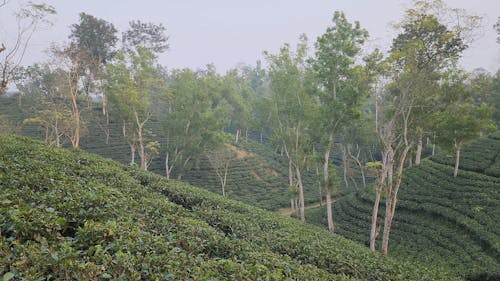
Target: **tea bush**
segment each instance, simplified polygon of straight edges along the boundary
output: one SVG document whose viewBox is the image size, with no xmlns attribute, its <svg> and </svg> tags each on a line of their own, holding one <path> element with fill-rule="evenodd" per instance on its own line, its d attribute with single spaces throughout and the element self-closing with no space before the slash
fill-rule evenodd
<svg viewBox="0 0 500 281">
<path fill-rule="evenodd" d="M 0 143 L 0 274 L 3 279 L 22 280 L 47 280 L 51 279 L 74 280 L 334 280 L 459 280 L 456 276 L 440 269 L 384 257 L 369 252 L 365 247 L 328 232 L 322 228 L 303 224 L 291 218 L 285 218 L 177 181 L 168 181 L 156 174 L 140 171 L 78 150 L 72 151 L 49 148 L 39 142 L 19 137 L 2 137 Z"/>
</svg>

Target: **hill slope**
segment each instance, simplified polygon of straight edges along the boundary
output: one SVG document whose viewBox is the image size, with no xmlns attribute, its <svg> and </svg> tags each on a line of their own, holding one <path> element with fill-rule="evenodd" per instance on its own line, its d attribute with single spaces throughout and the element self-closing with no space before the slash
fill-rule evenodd
<svg viewBox="0 0 500 281">
<path fill-rule="evenodd" d="M 157 175 L 127 168 L 115 162 L 82 152 L 48 148 L 39 142 L 20 137 L 1 137 L 0 143 L 0 275 L 5 279 L 68 279 L 87 280 L 110 279 L 217 280 L 458 280 L 438 269 L 427 269 L 370 253 L 362 246 L 323 230 L 246 205 L 176 181 L 167 181 Z"/>
<path fill-rule="evenodd" d="M 390 251 L 393 255 L 421 260 L 434 264 L 440 264 L 467 276 L 471 279 L 483 280 L 500 278 L 500 179 L 499 175 L 500 161 L 500 132 L 474 142 L 464 148 L 462 162 L 458 177 L 453 177 L 454 160 L 452 156 L 440 155 L 425 161 L 419 166 L 415 166 L 406 170 L 402 186 L 399 193 L 399 200 L 391 234 Z M 350 239 L 364 243 L 368 240 L 370 220 L 374 197 L 374 190 L 370 188 L 339 199 L 334 208 L 338 233 Z M 309 212 L 309 218 L 323 225 L 323 210 L 317 209 Z M 379 218 L 379 224 L 384 222 Z M 385 205 L 382 201 L 381 208 Z"/>
<path fill-rule="evenodd" d="M 237 144 L 233 144 L 233 151 L 236 155 L 230 163 L 226 189 L 230 198 L 242 201 L 267 210 L 273 210 L 290 206 L 290 194 L 288 182 L 288 170 L 286 157 L 281 157 L 268 146 L 249 139 L 242 138 Z M 86 104 L 82 104 L 82 113 L 85 117 L 85 125 L 87 126 L 82 134 L 80 145 L 82 149 L 125 164 L 130 164 L 131 154 L 129 146 L 123 136 L 123 123 L 118 119 L 116 114 L 111 114 L 108 126 L 98 103 L 92 108 L 88 108 Z M 27 136 L 42 139 L 46 136 L 41 127 L 31 124 L 22 124 L 24 119 L 33 117 L 30 108 L 36 105 L 31 98 L 24 98 L 22 109 L 18 107 L 16 97 L 1 97 L 0 99 L 0 110 L 18 129 L 18 133 Z M 216 193 L 221 193 L 219 182 L 214 168 L 205 156 L 195 163 L 193 169 L 186 173 L 182 180 L 189 183 Z M 305 199 L 306 203 L 319 201 L 318 181 L 314 170 L 304 171 L 303 178 L 304 184 L 309 187 L 305 191 Z M 165 142 L 164 137 L 153 137 L 149 139 L 157 141 L 161 144 L 160 155 L 153 160 L 149 170 L 161 175 L 165 175 Z M 153 117 L 148 123 L 148 128 L 154 136 L 164 136 L 160 122 Z M 109 128 L 109 138 L 107 138 L 104 128 Z"/>
</svg>

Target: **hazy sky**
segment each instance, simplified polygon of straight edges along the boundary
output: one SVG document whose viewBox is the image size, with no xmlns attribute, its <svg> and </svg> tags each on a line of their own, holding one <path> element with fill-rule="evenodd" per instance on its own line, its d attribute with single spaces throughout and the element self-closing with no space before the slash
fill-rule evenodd
<svg viewBox="0 0 500 281">
<path fill-rule="evenodd" d="M 53 27 L 37 33 L 33 40 L 32 47 L 25 60 L 25 64 L 46 61 L 46 56 L 43 52 L 51 42 L 65 42 L 70 32 L 70 25 L 78 22 L 78 13 L 84 12 L 113 23 L 120 33 L 127 29 L 129 21 L 138 19 L 144 22 L 162 23 L 166 27 L 169 38 L 170 50 L 160 57 L 160 62 L 169 68 L 202 68 L 209 63 L 214 63 L 219 71 L 223 72 L 239 63 L 254 64 L 256 60 L 262 59 L 262 52 L 266 50 L 275 54 L 284 43 L 296 44 L 301 33 L 305 33 L 309 37 L 311 44 L 330 24 L 334 10 L 343 10 L 350 21 L 357 20 L 370 32 L 369 50 L 375 46 L 387 50 L 396 32 L 389 25 L 402 19 L 404 7 L 409 7 L 411 1 L 405 0 L 265 0 L 240 1 L 236 0 L 168 0 L 162 1 L 138 0 L 87 0 L 83 1 L 69 0 L 45 0 L 44 2 L 55 7 L 58 13 Z M 484 17 L 484 29 L 482 37 L 475 42 L 464 55 L 462 65 L 469 70 L 479 67 L 495 72 L 500 66 L 500 44 L 496 44 L 496 34 L 492 27 L 500 15 L 500 0 L 444 0 L 449 6 L 461 8 Z M 14 8 L 19 7 L 18 0 L 11 0 L 8 5 L 0 10 L 0 42 L 7 41 L 14 26 L 13 18 L 8 16 Z"/>
</svg>

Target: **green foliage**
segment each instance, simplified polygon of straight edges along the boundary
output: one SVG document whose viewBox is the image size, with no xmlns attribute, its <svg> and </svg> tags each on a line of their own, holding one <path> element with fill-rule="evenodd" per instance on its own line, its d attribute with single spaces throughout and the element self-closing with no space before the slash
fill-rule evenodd
<svg viewBox="0 0 500 281">
<path fill-rule="evenodd" d="M 227 176 L 227 197 L 234 199 L 268 210 L 274 210 L 289 207 L 290 203 L 290 198 L 288 182 L 288 163 L 285 156 L 281 156 L 267 146 L 251 140 L 243 140 L 229 148 L 230 152 L 236 154 L 230 163 L 229 172 Z M 208 190 L 220 194 L 220 184 L 216 176 L 215 168 L 206 156 L 199 159 L 195 168 L 185 175 L 184 179 L 194 185 Z M 319 201 L 317 189 L 315 188 L 317 178 L 313 170 L 305 170 L 303 176 L 305 199 L 306 204 Z"/>
<path fill-rule="evenodd" d="M 471 142 L 463 148 L 463 171 L 456 179 L 452 175 L 454 159 L 445 155 L 438 155 L 429 160 L 424 160 L 421 165 L 410 168 L 405 172 L 391 233 L 390 252 L 397 257 L 409 257 L 426 263 L 442 266 L 467 277 L 471 280 L 493 280 L 499 276 L 498 267 L 500 260 L 500 233 L 497 226 L 500 221 L 498 187 L 500 183 L 500 178 L 494 173 L 500 153 L 500 136 L 498 132 L 488 137 Z M 334 210 L 337 222 L 336 232 L 345 237 L 366 244 L 369 238 L 370 215 L 374 200 L 373 187 L 369 188 L 346 195 L 337 200 Z M 307 219 L 316 224 L 326 225 L 324 208 L 309 210 Z M 384 218 L 379 218 L 381 224 Z"/>
<path fill-rule="evenodd" d="M 87 280 L 105 279 L 228 280 L 459 280 L 448 273 L 386 258 L 370 253 L 361 246 L 316 227 L 301 224 L 295 220 L 281 217 L 179 182 L 168 181 L 158 175 L 122 166 L 114 162 L 78 150 L 68 151 L 47 148 L 43 144 L 29 139 L 16 137 L 2 137 L 0 141 L 0 237 L 0 275 L 4 279 L 37 279 L 42 278 Z"/>
<path fill-rule="evenodd" d="M 140 45 L 143 48 L 156 54 L 165 52 L 168 48 L 168 37 L 165 33 L 166 29 L 162 24 L 146 23 L 142 22 L 139 20 L 134 20 L 129 22 L 130 28 L 122 34 L 122 40 L 124 47 L 125 51 L 131 51 Z"/>
<path fill-rule="evenodd" d="M 88 14 L 82 12 L 79 15 L 79 23 L 71 25 L 71 33 L 69 37 L 72 41 L 71 43 L 82 52 L 86 52 L 88 56 L 95 64 L 90 70 L 94 75 L 98 75 L 98 69 L 100 68 L 99 64 L 104 64 L 113 57 L 113 49 L 118 39 L 116 35 L 117 31 L 112 24 Z"/>
<path fill-rule="evenodd" d="M 193 162 L 195 162 L 208 150 L 222 144 L 221 133 L 223 132 L 223 128 L 227 123 L 227 104 L 221 100 L 217 103 L 218 96 L 219 91 L 223 86 L 220 81 L 221 77 L 215 73 L 215 71 L 209 69 L 206 73 L 202 74 L 196 73 L 190 70 L 181 70 L 172 72 L 170 88 L 171 94 L 171 100 L 167 103 L 168 111 L 162 118 L 163 135 L 166 135 L 165 149 L 168 156 L 168 169 L 173 169 L 173 173 L 179 175 L 183 175 L 193 167 Z"/>
</svg>

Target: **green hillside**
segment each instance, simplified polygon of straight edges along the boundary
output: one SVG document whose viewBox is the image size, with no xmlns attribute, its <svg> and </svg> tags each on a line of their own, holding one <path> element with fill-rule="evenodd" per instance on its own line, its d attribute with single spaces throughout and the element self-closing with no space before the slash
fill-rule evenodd
<svg viewBox="0 0 500 281">
<path fill-rule="evenodd" d="M 0 276 L 5 280 L 47 280 L 51 279 L 94 280 L 114 279 L 127 280 L 366 280 L 458 280 L 438 268 L 427 269 L 409 262 L 385 258 L 368 252 L 365 247 L 315 227 L 228 199 L 177 181 L 167 181 L 161 176 L 128 168 L 117 163 L 85 152 L 49 148 L 37 141 L 19 137 L 1 137 L 0 143 Z"/>
<path fill-rule="evenodd" d="M 228 193 L 228 197 L 234 199 L 244 202 L 248 204 L 269 210 L 274 210 L 285 207 L 289 207 L 291 195 L 288 184 L 288 164 L 285 156 L 281 156 L 266 145 L 248 139 L 239 141 L 237 145 L 232 145 L 233 158 L 230 163 L 226 189 Z M 194 185 L 211 191 L 215 193 L 221 193 L 220 183 L 216 176 L 216 172 L 208 160 L 204 156 L 200 161 L 197 167 L 191 171 L 186 175 L 185 180 Z M 305 191 L 305 204 L 319 201 L 318 180 L 314 170 L 304 171 L 303 181 L 306 187 Z"/>
<path fill-rule="evenodd" d="M 500 132 L 473 142 L 464 148 L 461 168 L 457 178 L 453 177 L 454 158 L 443 154 L 424 161 L 420 166 L 411 167 L 405 172 L 404 181 L 399 194 L 399 199 L 390 242 L 390 253 L 396 256 L 426 261 L 432 264 L 440 264 L 476 280 L 500 280 L 500 178 L 498 173 L 500 165 Z M 362 191 L 355 192 L 338 200 L 335 204 L 334 212 L 338 233 L 345 237 L 363 243 L 368 242 L 370 218 L 374 197 L 373 187 Z M 324 209 L 309 210 L 308 219 L 324 225 Z M 381 202 L 382 214 L 385 203 Z M 379 218 L 379 224 L 384 222 Z"/>
<path fill-rule="evenodd" d="M 266 145 L 252 140 L 244 139 L 233 145 L 234 158 L 230 163 L 227 183 L 228 197 L 245 202 L 252 205 L 269 210 L 274 210 L 285 207 L 289 207 L 291 197 L 288 184 L 288 164 L 285 156 L 282 157 Z M 83 114 L 92 121 L 86 123 L 87 127 L 81 139 L 81 148 L 85 150 L 119 162 L 123 164 L 129 164 L 131 157 L 129 146 L 122 135 L 122 125 L 112 113 L 108 125 L 110 136 L 106 144 L 106 135 L 103 128 L 106 121 L 103 116 L 99 104 L 93 108 L 84 108 Z M 45 132 L 37 125 L 26 124 L 22 125 L 24 119 L 31 117 L 29 109 L 32 105 L 32 100 L 25 98 L 21 109 L 19 109 L 16 97 L 0 97 L 0 111 L 17 125 L 20 134 L 36 138 L 43 139 Z M 195 164 L 192 170 L 187 173 L 182 180 L 199 187 L 217 193 L 221 193 L 219 182 L 214 169 L 206 157 L 202 157 Z M 319 201 L 318 182 L 314 170 L 304 171 L 303 179 L 305 188 L 305 204 Z M 161 175 L 165 175 L 164 156 L 164 138 L 154 137 L 161 143 L 160 155 L 153 160 L 149 170 Z M 157 136 L 163 136 L 159 120 L 151 120 L 150 127 L 151 134 Z"/>
</svg>

